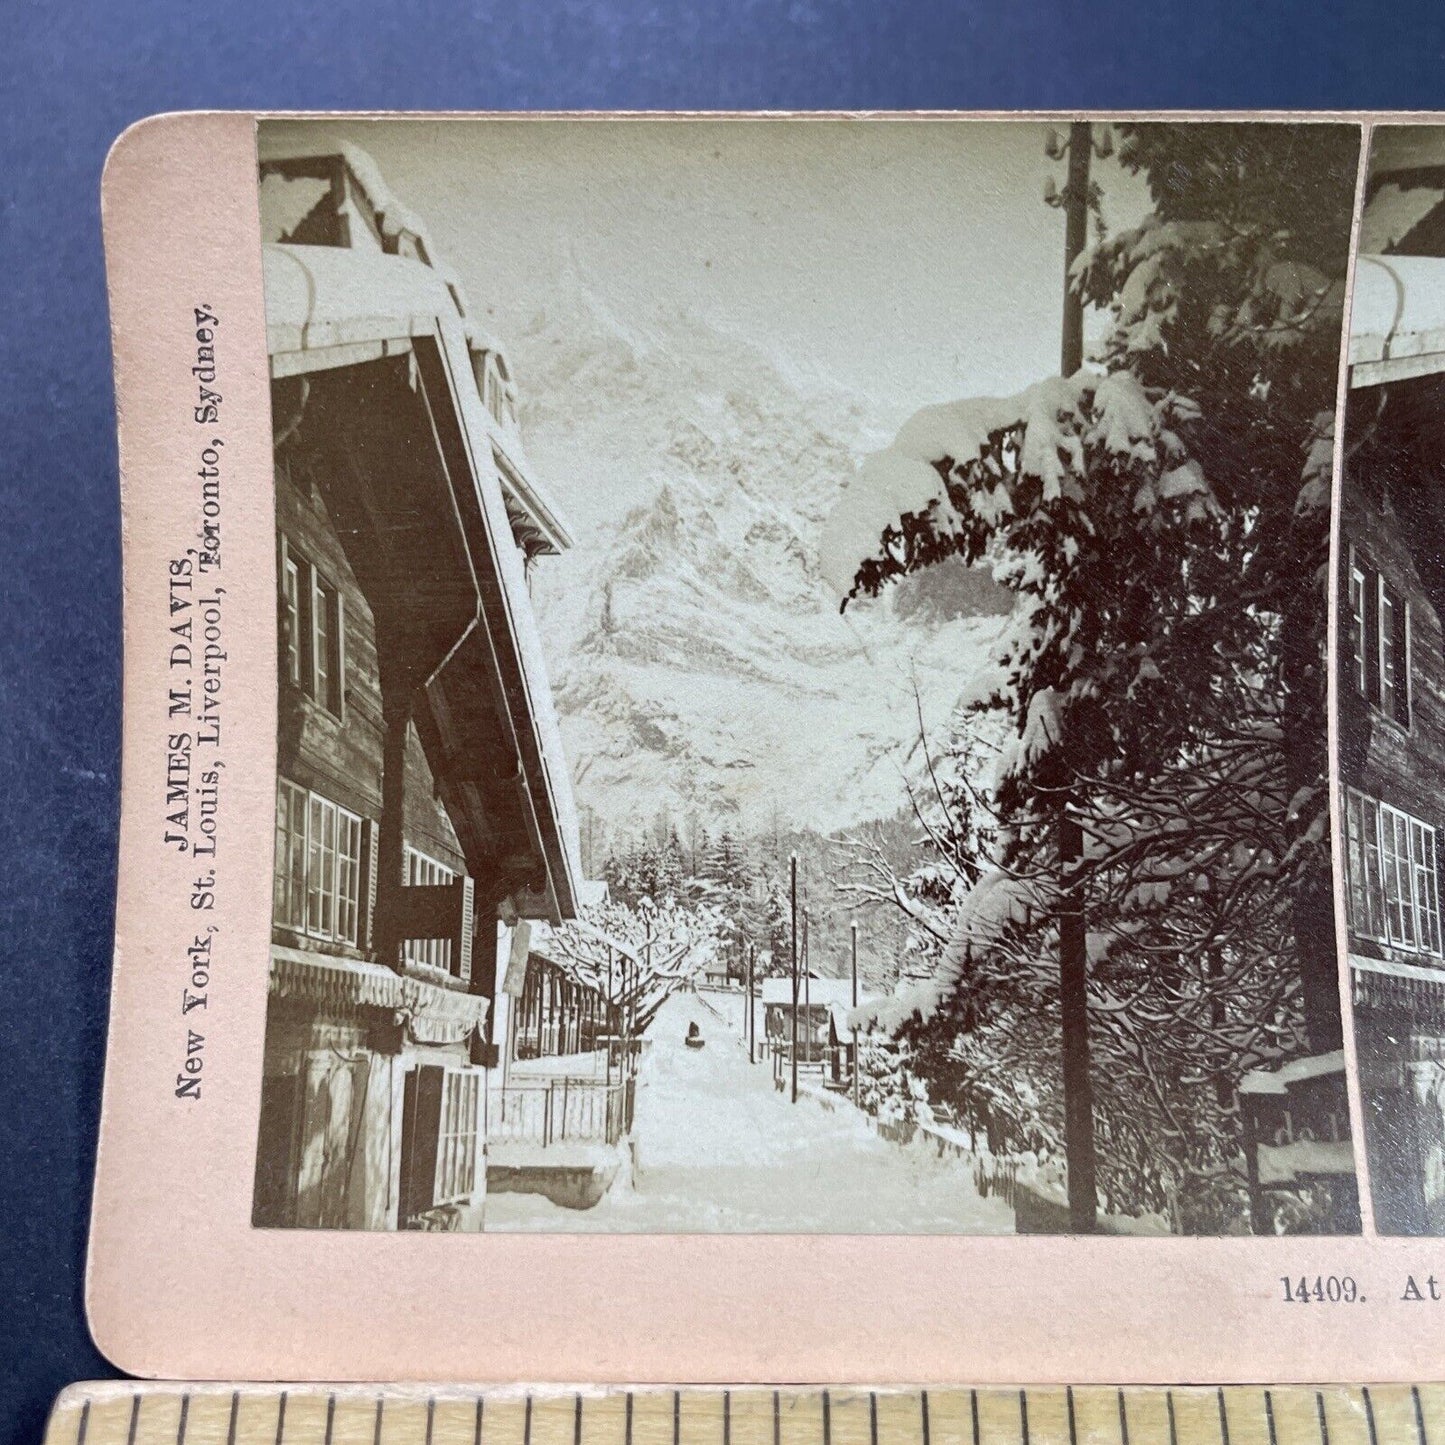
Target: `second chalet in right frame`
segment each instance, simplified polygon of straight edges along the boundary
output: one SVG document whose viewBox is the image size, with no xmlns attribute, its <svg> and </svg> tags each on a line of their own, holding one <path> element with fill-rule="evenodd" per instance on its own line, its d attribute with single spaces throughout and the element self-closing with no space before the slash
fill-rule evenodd
<svg viewBox="0 0 1445 1445">
<path fill-rule="evenodd" d="M 1374 1217 L 1381 1234 L 1445 1235 L 1445 950 L 1441 914 L 1441 850 L 1445 845 L 1445 376 L 1445 127 L 1384 127 L 1375 132 L 1355 274 L 1340 520 L 1338 663 L 1339 775 L 1344 833 L 1345 892 L 1354 1021 Z"/>
</svg>

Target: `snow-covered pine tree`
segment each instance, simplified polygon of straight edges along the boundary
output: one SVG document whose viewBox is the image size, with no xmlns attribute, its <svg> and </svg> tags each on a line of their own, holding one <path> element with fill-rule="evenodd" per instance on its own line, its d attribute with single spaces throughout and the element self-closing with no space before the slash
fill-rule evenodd
<svg viewBox="0 0 1445 1445">
<path fill-rule="evenodd" d="M 670 826 L 656 857 L 652 896 L 659 903 L 683 898 L 687 892 L 686 885 L 690 877 L 690 871 L 687 867 L 683 845 L 675 826 Z"/>
<path fill-rule="evenodd" d="M 740 979 L 745 975 L 746 950 L 750 939 L 754 909 L 752 871 L 745 853 L 730 828 L 724 827 L 705 862 L 706 896 L 716 905 L 723 919 L 722 934 L 723 949 L 728 961 L 730 975 Z"/>
<path fill-rule="evenodd" d="M 1328 897 L 1323 650 L 1330 433 L 1357 137 L 1344 128 L 1232 125 L 1123 127 L 1120 160 L 1145 175 L 1156 209 L 1141 225 L 1095 246 L 1076 267 L 1075 284 L 1114 320 L 1096 371 L 1041 383 L 1009 402 L 960 402 L 921 411 L 858 477 L 825 536 L 825 563 L 855 597 L 948 557 L 988 566 L 1016 599 L 991 686 L 975 692 L 973 711 L 1002 713 L 1012 726 L 991 790 L 1003 831 L 998 855 L 960 901 L 937 987 L 933 1030 L 946 1056 L 971 1050 L 982 1033 L 1013 1056 L 1057 1006 L 1056 977 L 1040 965 L 1057 945 L 1053 922 L 1065 889 L 1081 890 L 1089 922 L 1091 1028 L 1104 1038 L 1094 1073 L 1106 1205 L 1137 1210 L 1169 1202 L 1177 1227 L 1223 1228 L 1190 1188 L 1230 1195 L 1219 1174 L 1238 1161 L 1231 1088 L 1246 1067 L 1337 1045 L 1340 1028 Z M 1064 796 L 1084 835 L 1083 856 L 1061 873 L 1052 818 Z M 974 1013 L 983 981 L 998 995 L 992 1015 Z M 1031 1077 L 1046 1097 L 1055 1087 L 1043 1059 Z"/>
<path fill-rule="evenodd" d="M 789 976 L 791 971 L 791 915 L 786 883 L 774 882 L 769 886 L 766 897 L 763 925 L 767 957 L 766 964 L 758 966 L 760 975 L 776 977 Z"/>
</svg>

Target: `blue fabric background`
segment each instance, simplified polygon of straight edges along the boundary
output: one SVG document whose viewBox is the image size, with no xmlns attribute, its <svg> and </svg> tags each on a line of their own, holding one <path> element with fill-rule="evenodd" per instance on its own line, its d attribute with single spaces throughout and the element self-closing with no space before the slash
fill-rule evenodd
<svg viewBox="0 0 1445 1445">
<path fill-rule="evenodd" d="M 751 0 L 509 0 L 502 4 L 400 0 L 222 0 L 184 5 L 4 0 L 0 12 L 0 466 L 0 1186 L 0 1438 L 36 1441 L 52 1393 L 72 1379 L 111 1373 L 90 1344 L 82 1313 L 83 1254 L 103 1049 L 112 911 L 120 698 L 119 551 L 110 362 L 98 211 L 98 177 L 108 145 L 127 123 L 150 112 L 176 108 L 883 107 L 1445 107 L 1445 9 L 1435 0 L 1257 0 L 1253 3 L 1036 0 L 797 0 L 787 5 Z M 186 1200 L 176 1200 L 176 1229 L 186 1228 Z"/>
</svg>

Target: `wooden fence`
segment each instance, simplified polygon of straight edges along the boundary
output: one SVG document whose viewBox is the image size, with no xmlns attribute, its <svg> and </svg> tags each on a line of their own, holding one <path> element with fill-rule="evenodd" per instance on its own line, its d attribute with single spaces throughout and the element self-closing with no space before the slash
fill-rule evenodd
<svg viewBox="0 0 1445 1445">
<path fill-rule="evenodd" d="M 594 1079 L 563 1077 L 527 1079 L 488 1091 L 487 1136 L 490 1140 L 519 1140 L 548 1145 L 561 1142 L 601 1142 L 614 1145 L 631 1129 L 635 1086 L 632 1079 L 608 1083 Z"/>
</svg>

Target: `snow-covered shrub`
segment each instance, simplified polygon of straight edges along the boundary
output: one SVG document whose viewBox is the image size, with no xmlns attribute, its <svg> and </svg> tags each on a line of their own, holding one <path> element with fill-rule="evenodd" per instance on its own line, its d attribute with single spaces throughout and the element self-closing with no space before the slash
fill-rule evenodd
<svg viewBox="0 0 1445 1445">
<path fill-rule="evenodd" d="M 926 1122 L 930 1117 L 926 1085 L 911 1069 L 911 1050 L 907 1044 L 898 1044 L 869 1033 L 859 1039 L 859 1101 L 862 1108 L 885 1124 Z"/>
</svg>

